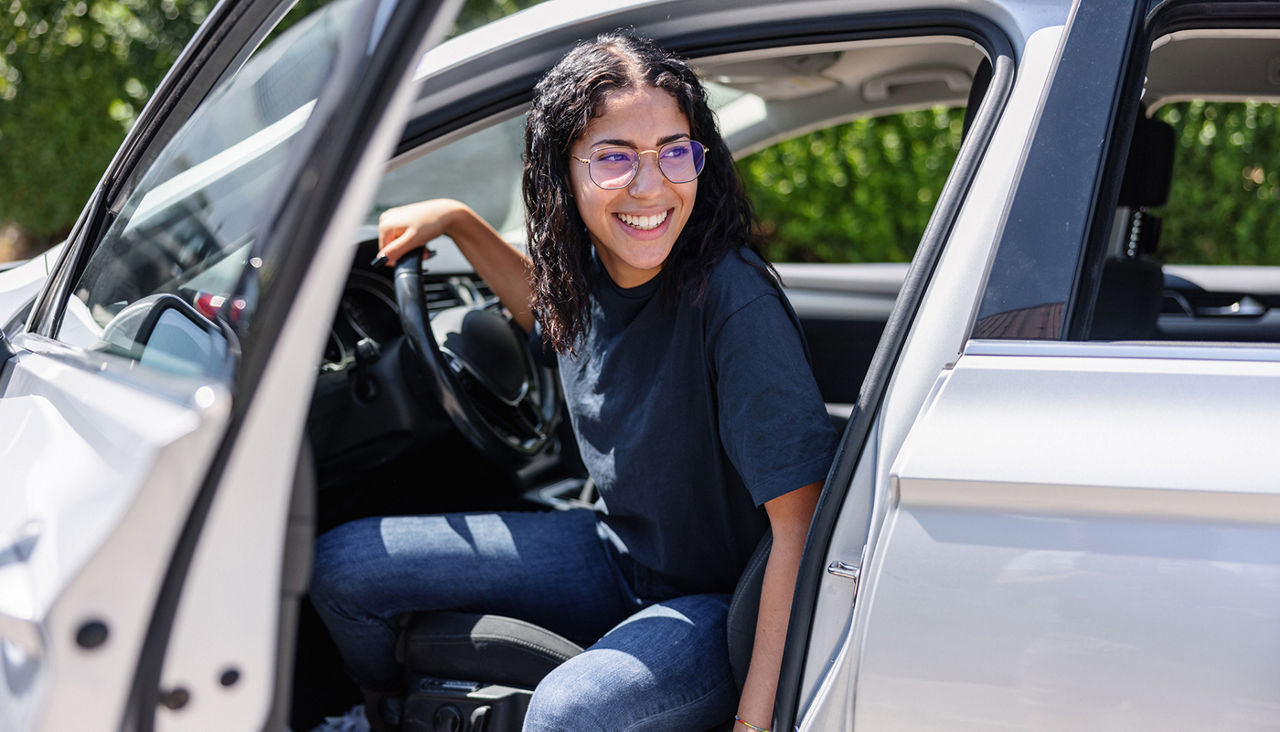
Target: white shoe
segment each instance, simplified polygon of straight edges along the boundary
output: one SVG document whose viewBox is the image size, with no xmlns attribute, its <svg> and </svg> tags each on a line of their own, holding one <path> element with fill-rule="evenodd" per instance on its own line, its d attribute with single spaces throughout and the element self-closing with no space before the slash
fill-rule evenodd
<svg viewBox="0 0 1280 732">
<path fill-rule="evenodd" d="M 365 712 L 364 704 L 358 704 L 350 709 L 343 716 L 326 717 L 324 722 L 313 729 L 312 732 L 370 732 L 370 727 Z"/>
</svg>

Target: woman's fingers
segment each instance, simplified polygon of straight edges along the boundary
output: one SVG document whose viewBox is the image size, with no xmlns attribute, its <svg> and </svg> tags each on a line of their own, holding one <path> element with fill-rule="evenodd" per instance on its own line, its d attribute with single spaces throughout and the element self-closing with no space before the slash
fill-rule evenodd
<svg viewBox="0 0 1280 732">
<path fill-rule="evenodd" d="M 387 245 L 381 247 L 379 251 L 379 257 L 385 259 L 388 266 L 394 266 L 402 256 L 422 244 L 416 241 L 415 230 L 407 229 Z"/>
<path fill-rule="evenodd" d="M 389 209 L 380 216 L 378 234 L 379 250 L 373 266 L 385 264 L 393 265 L 409 251 L 424 246 L 432 240 L 445 234 L 446 217 L 456 203 L 448 200 L 434 200 Z M 434 254 L 428 250 L 425 256 Z"/>
</svg>

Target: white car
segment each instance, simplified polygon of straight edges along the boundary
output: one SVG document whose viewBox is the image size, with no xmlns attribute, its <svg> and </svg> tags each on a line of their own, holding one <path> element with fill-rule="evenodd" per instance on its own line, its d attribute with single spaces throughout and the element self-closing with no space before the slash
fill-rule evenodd
<svg viewBox="0 0 1280 732">
<path fill-rule="evenodd" d="M 522 234 L 518 182 L 521 118 L 534 81 L 578 39 L 631 26 L 689 57 L 714 89 L 724 137 L 739 156 L 840 122 L 939 106 L 966 107 L 964 139 L 909 264 L 777 264 L 809 340 L 819 384 L 844 435 L 805 549 L 779 688 L 774 729 L 1272 729 L 1280 713 L 1280 262 L 1160 264 L 1159 206 L 1184 174 L 1164 113 L 1201 100 L 1244 106 L 1280 103 L 1280 3 L 1104 0 L 554 0 L 439 45 L 458 2 L 342 0 L 263 42 L 290 5 L 282 0 L 223 0 L 151 99 L 61 248 L 0 273 L 0 730 L 299 730 L 348 705 L 334 658 L 304 601 L 314 532 L 358 515 L 496 506 L 570 506 L 587 498 L 571 438 L 560 423 L 555 375 L 533 367 L 496 317 L 477 335 L 460 315 L 497 312 L 485 286 L 446 240 L 425 268 L 371 269 L 376 211 L 435 194 L 463 198 L 518 244 Z M 515 729 L 532 680 L 511 677 L 510 661 L 468 657 L 476 673 L 451 679 L 406 661 L 418 684 L 402 706 L 404 729 Z M 1257 250 L 1225 220 L 1213 246 L 1231 255 Z M 1271 158 L 1241 172 L 1262 187 L 1280 163 Z M 494 401 L 514 379 L 523 398 Z"/>
</svg>

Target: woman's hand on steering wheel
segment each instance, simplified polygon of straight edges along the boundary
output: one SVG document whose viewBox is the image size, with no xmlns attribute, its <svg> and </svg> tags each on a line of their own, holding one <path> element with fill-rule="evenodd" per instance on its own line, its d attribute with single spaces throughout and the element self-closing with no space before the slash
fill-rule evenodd
<svg viewBox="0 0 1280 732">
<path fill-rule="evenodd" d="M 389 266 L 393 266 L 407 253 L 414 250 L 447 233 L 454 216 L 465 205 L 450 199 L 434 199 L 389 209 L 380 215 L 378 227 L 378 258 L 375 262 L 385 261 Z M 428 249 L 424 256 L 432 254 Z"/>
</svg>

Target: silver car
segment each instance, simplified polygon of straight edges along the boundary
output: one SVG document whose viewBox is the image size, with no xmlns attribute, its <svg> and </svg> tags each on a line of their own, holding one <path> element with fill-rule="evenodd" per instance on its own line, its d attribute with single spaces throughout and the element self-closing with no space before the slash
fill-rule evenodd
<svg viewBox="0 0 1280 732">
<path fill-rule="evenodd" d="M 516 347 L 489 348 L 465 327 L 465 312 L 497 309 L 487 288 L 446 240 L 425 268 L 371 269 L 378 211 L 435 194 L 463 199 L 520 244 L 520 126 L 533 82 L 579 38 L 631 26 L 689 57 L 713 88 L 725 140 L 742 156 L 834 124 L 921 109 L 965 107 L 963 138 L 943 188 L 921 199 L 932 210 L 909 263 L 778 263 L 805 328 L 819 385 L 844 436 L 807 541 L 779 688 L 774 729 L 1273 729 L 1280 711 L 1280 262 L 1257 262 L 1228 219 L 1211 242 L 1228 264 L 1161 262 L 1177 221 L 1159 222 L 1171 185 L 1196 186 L 1166 119 L 1205 101 L 1248 109 L 1280 103 L 1280 3 L 1107 0 L 555 0 L 440 44 L 458 2 L 399 0 L 338 1 L 268 37 L 290 4 L 281 0 L 225 0 L 213 11 L 145 108 L 62 247 L 0 273 L 0 730 L 301 729 L 344 708 L 339 669 L 304 600 L 314 531 L 362 514 L 496 506 L 567 506 L 591 499 L 559 415 L 557 380 Z M 454 679 L 407 661 L 419 683 L 401 707 L 405 729 L 515 729 L 533 678 L 510 678 L 507 662 L 471 658 L 475 673 Z M 494 368 L 524 378 L 518 403 L 493 405 Z M 1262 159 L 1240 173 L 1263 194 L 1280 161 Z"/>
</svg>

